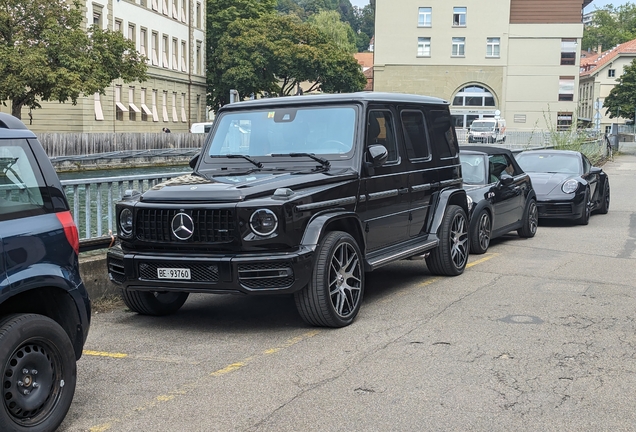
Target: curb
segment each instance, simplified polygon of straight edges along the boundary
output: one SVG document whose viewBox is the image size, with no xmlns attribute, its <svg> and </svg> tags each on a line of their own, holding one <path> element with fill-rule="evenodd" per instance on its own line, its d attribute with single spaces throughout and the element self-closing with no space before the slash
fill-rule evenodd
<svg viewBox="0 0 636 432">
<path fill-rule="evenodd" d="M 99 250 L 85 253 L 80 253 L 79 261 L 80 273 L 91 300 L 94 301 L 106 297 L 119 296 L 119 287 L 110 281 L 108 275 L 106 259 L 106 250 Z"/>
</svg>

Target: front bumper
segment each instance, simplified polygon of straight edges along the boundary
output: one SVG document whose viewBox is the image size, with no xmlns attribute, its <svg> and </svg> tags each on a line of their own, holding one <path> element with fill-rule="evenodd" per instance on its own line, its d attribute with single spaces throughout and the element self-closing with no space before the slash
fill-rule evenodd
<svg viewBox="0 0 636 432">
<path fill-rule="evenodd" d="M 537 204 L 539 218 L 549 219 L 577 219 L 584 215 L 585 207 L 584 198 L 579 199 L 552 201 L 538 201 Z"/>
<path fill-rule="evenodd" d="M 212 254 L 186 256 L 169 254 L 127 253 L 117 246 L 110 249 L 107 255 L 107 262 L 110 281 L 128 290 L 193 292 L 206 293 L 280 294 L 296 292 L 308 284 L 312 274 L 314 253 L 312 249 L 304 248 L 292 253 Z M 159 279 L 158 268 L 190 268 L 191 280 Z"/>
</svg>

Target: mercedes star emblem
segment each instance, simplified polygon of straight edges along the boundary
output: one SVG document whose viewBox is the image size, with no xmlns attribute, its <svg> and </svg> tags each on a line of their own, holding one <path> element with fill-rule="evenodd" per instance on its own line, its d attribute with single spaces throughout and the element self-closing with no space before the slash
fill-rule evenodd
<svg viewBox="0 0 636 432">
<path fill-rule="evenodd" d="M 182 240 L 187 240 L 192 237 L 194 230 L 194 223 L 191 217 L 187 213 L 180 212 L 173 217 L 171 224 L 172 232 L 177 239 Z"/>
</svg>

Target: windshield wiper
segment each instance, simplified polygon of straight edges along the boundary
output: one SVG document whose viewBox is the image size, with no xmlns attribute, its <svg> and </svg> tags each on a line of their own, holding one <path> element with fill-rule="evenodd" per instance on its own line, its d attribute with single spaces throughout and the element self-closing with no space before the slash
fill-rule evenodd
<svg viewBox="0 0 636 432">
<path fill-rule="evenodd" d="M 307 157 L 315 161 L 320 163 L 322 167 L 326 170 L 330 169 L 331 165 L 330 161 L 324 158 L 317 156 L 312 153 L 283 153 L 279 154 L 271 154 L 272 157 Z"/>
<path fill-rule="evenodd" d="M 247 160 L 258 168 L 262 168 L 263 164 L 260 162 L 252 158 L 248 155 L 234 154 L 229 154 L 225 155 L 211 155 L 208 157 L 215 158 L 224 158 L 222 157 L 230 158 L 241 158 Z"/>
</svg>

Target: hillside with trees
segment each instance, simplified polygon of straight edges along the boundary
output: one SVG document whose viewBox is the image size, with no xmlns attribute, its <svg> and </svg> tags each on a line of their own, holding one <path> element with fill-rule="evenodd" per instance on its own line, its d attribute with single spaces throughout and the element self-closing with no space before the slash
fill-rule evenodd
<svg viewBox="0 0 636 432">
<path fill-rule="evenodd" d="M 601 45 L 603 52 L 617 45 L 631 40 L 636 39 L 636 5 L 630 2 L 619 6 L 607 5 L 597 9 L 591 24 L 585 27 L 582 42 L 582 49 L 587 50 L 596 51 Z"/>
</svg>

